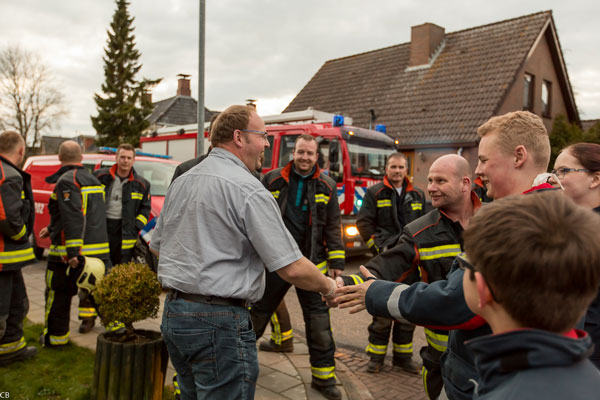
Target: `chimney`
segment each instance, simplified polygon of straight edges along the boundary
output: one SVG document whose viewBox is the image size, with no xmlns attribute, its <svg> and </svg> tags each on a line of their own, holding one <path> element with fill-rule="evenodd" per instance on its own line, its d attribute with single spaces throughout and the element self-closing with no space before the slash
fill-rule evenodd
<svg viewBox="0 0 600 400">
<path fill-rule="evenodd" d="M 177 76 L 179 77 L 178 82 L 177 96 L 186 96 L 191 97 L 190 81 L 189 78 L 192 75 L 186 74 L 178 74 Z"/>
<path fill-rule="evenodd" d="M 409 67 L 424 65 L 428 64 L 430 58 L 438 48 L 444 39 L 445 33 L 445 29 L 432 23 L 425 23 L 425 24 L 411 27 L 411 33 L 410 54 Z"/>
</svg>

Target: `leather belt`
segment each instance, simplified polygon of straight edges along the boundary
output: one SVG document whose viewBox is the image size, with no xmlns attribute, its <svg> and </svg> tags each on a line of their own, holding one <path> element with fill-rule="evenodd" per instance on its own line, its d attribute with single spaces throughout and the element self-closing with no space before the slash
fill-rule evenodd
<svg viewBox="0 0 600 400">
<path fill-rule="evenodd" d="M 185 293 L 174 289 L 170 289 L 171 298 L 174 300 L 178 298 L 193 302 L 207 304 L 235 306 L 247 308 L 250 304 L 247 300 L 234 298 L 225 298 L 213 296 L 208 296 L 197 294 Z"/>
</svg>

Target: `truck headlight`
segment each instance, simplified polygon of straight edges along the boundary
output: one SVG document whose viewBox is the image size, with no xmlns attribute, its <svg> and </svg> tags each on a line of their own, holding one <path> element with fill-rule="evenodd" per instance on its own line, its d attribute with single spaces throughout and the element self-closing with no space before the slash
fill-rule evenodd
<svg viewBox="0 0 600 400">
<path fill-rule="evenodd" d="M 359 232 L 356 226 L 348 226 L 345 228 L 345 232 L 347 236 L 352 237 L 359 235 Z"/>
</svg>

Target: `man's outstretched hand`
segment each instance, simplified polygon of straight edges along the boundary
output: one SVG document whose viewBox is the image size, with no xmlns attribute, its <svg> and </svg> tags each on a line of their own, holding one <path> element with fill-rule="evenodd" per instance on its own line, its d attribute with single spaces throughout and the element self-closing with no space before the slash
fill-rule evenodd
<svg viewBox="0 0 600 400">
<path fill-rule="evenodd" d="M 353 307 L 348 311 L 353 314 L 366 309 L 365 302 L 365 298 L 367 290 L 373 282 L 374 279 L 365 281 L 363 284 L 338 287 L 335 292 L 336 293 L 335 298 L 331 300 L 332 305 L 328 304 L 331 307 L 339 306 L 339 308 L 346 308 Z M 367 268 L 361 265 L 360 268 L 360 272 L 365 278 L 376 277 L 368 271 Z"/>
</svg>

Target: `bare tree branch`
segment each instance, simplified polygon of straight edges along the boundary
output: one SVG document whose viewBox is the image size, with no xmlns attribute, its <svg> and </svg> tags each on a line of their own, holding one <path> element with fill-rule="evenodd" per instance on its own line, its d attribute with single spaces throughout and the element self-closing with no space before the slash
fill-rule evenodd
<svg viewBox="0 0 600 400">
<path fill-rule="evenodd" d="M 10 46 L 0 50 L 0 129 L 13 128 L 26 140 L 28 151 L 35 151 L 41 141 L 41 137 L 43 133 L 57 126 L 60 119 L 66 115 L 66 110 L 64 106 L 64 96 L 60 90 L 55 84 L 55 79 L 46 66 L 34 55 L 15 46 Z"/>
</svg>

